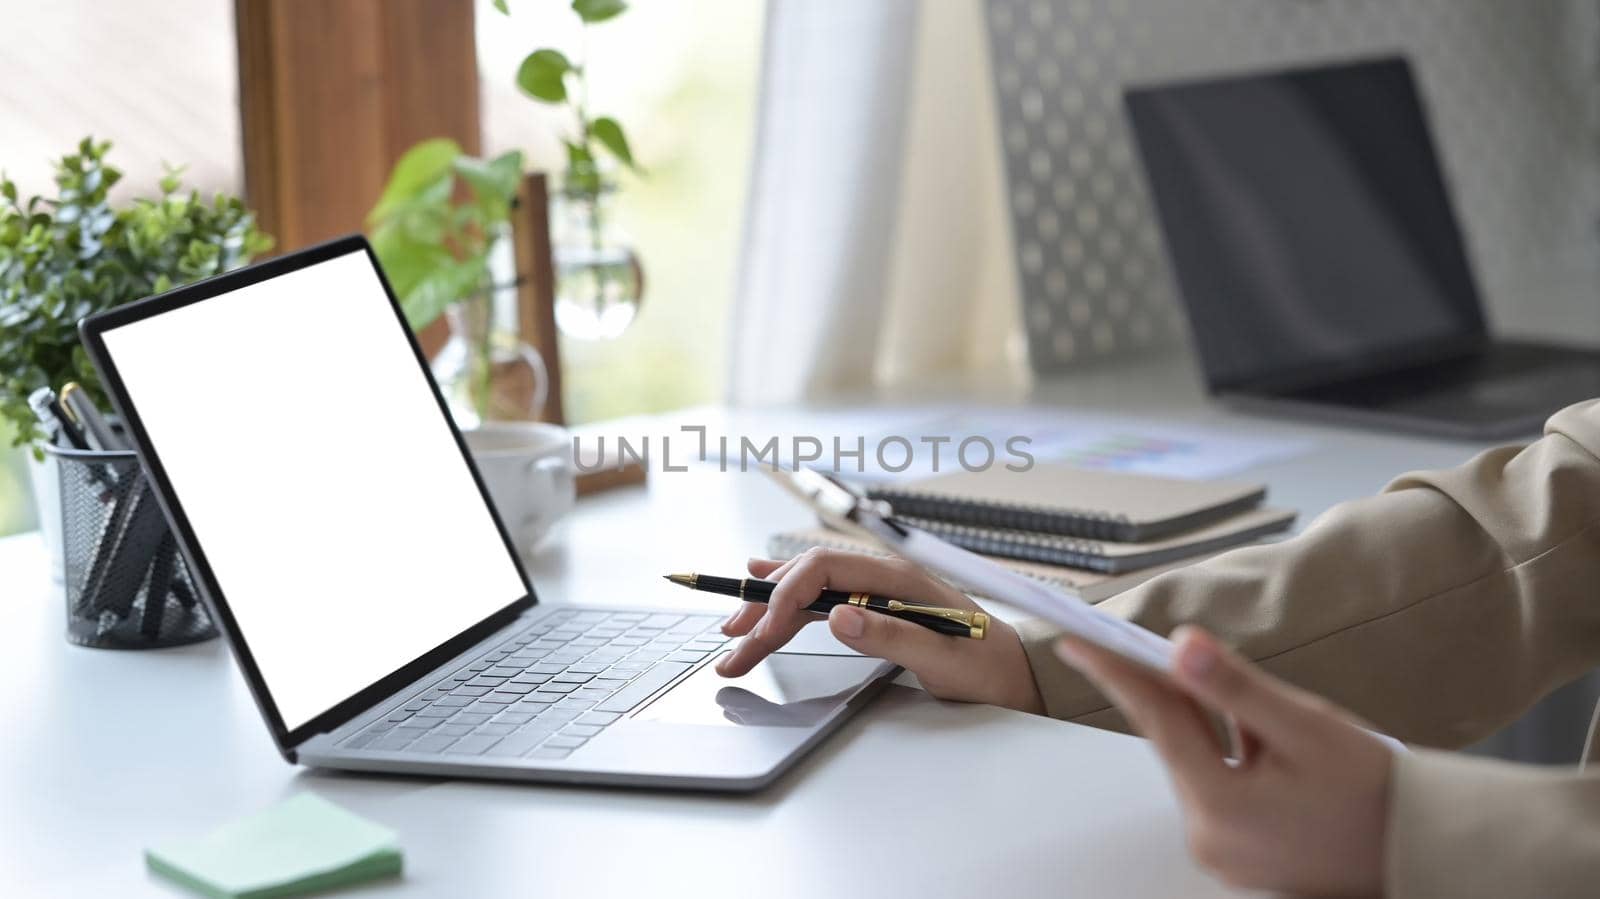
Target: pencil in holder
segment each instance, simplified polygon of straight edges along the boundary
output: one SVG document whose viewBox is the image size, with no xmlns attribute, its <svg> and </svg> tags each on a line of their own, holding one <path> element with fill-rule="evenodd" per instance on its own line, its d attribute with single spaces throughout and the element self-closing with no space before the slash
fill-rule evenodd
<svg viewBox="0 0 1600 899">
<path fill-rule="evenodd" d="M 58 469 L 68 641 L 84 646 L 131 649 L 163 647 L 197 642 L 217 636 L 217 630 L 205 608 L 160 506 L 133 452 L 101 452 L 48 445 L 44 448 Z"/>
</svg>

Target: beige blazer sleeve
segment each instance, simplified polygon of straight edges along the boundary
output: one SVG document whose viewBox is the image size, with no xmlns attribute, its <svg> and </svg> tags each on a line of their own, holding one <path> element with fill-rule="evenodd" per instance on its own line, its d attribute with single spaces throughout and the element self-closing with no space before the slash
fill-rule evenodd
<svg viewBox="0 0 1600 899">
<path fill-rule="evenodd" d="M 1545 437 L 1527 447 L 1489 450 L 1458 469 L 1403 475 L 1378 495 L 1335 506 L 1296 537 L 1276 544 L 1244 548 L 1166 575 L 1100 604 L 1163 635 L 1180 623 L 1202 624 L 1273 673 L 1333 700 L 1408 743 L 1441 747 L 1465 746 L 1510 722 L 1532 702 L 1600 662 L 1600 400 L 1564 409 L 1549 421 Z M 1106 726 L 1122 726 L 1104 699 L 1051 653 L 1049 627 L 1025 623 L 1020 629 L 1049 715 Z"/>
<path fill-rule="evenodd" d="M 1567 408 L 1550 419 L 1543 438 L 1526 447 L 1489 450 L 1458 469 L 1403 475 L 1378 495 L 1335 507 L 1290 541 L 1235 551 L 1162 577 L 1101 604 L 1161 634 L 1184 622 L 1204 625 L 1276 675 L 1335 701 L 1410 744 L 1459 748 L 1500 728 L 1548 692 L 1600 663 L 1600 400 Z M 1432 891 L 1423 872 L 1457 863 L 1467 886 L 1490 865 L 1559 869 L 1586 850 L 1591 870 L 1600 844 L 1600 791 L 1592 779 L 1572 774 L 1537 779 L 1510 765 L 1456 763 L 1427 752 L 1397 762 L 1390 864 L 1398 895 L 1560 895 L 1556 892 Z M 1047 627 L 1023 625 L 1024 643 L 1048 711 L 1053 716 L 1120 729 L 1122 720 L 1086 682 L 1052 655 Z M 1527 851 L 1519 858 L 1457 837 L 1472 832 Z M 1539 851 L 1526 838 L 1553 830 L 1568 836 Z M 1513 830 L 1539 815 L 1554 816 L 1541 829 Z M 1600 879 L 1586 879 L 1589 894 L 1600 890 Z"/>
<path fill-rule="evenodd" d="M 1385 850 L 1385 894 L 1391 899 L 1430 897 L 1457 899 L 1504 899 L 1509 896 L 1560 899 L 1600 896 L 1600 776 L 1480 759 L 1457 754 L 1421 751 L 1396 757 L 1391 786 L 1389 826 Z"/>
</svg>

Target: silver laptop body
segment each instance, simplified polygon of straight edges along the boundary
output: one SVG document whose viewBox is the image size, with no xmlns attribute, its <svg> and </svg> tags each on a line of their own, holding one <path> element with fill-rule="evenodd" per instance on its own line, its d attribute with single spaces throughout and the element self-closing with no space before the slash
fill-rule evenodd
<svg viewBox="0 0 1600 899">
<path fill-rule="evenodd" d="M 709 667 L 727 650 L 716 616 L 693 612 L 564 606 L 540 602 L 368 244 L 354 235 L 91 317 L 79 326 L 85 345 L 138 448 L 149 485 L 167 516 L 191 575 L 223 632 L 281 752 L 290 762 L 329 768 L 408 774 L 751 791 L 772 781 L 866 701 L 897 669 L 851 653 L 818 627 L 738 680 L 723 679 Z M 655 588 L 658 573 L 640 571 L 640 589 Z"/>
<path fill-rule="evenodd" d="M 660 660 L 632 681 L 595 688 L 609 694 L 545 702 L 536 688 L 482 723 L 476 704 L 430 720 L 394 749 L 381 743 L 427 709 L 406 710 L 440 689 L 482 678 L 471 670 L 508 642 L 553 624 L 550 633 L 574 617 L 594 616 L 600 626 L 620 615 L 646 621 L 676 618 L 686 625 L 715 628 L 719 618 L 646 610 L 541 607 L 336 731 L 314 737 L 298 748 L 301 763 L 330 768 L 416 774 L 741 791 L 756 790 L 771 782 L 876 693 L 896 670 L 886 663 L 852 654 L 822 633 L 806 635 L 789 651 L 778 653 L 743 678 L 725 679 L 710 668 L 722 650 L 667 650 L 668 657 L 705 656 L 699 662 Z M 723 643 L 725 637 L 663 630 L 660 639 Z"/>
</svg>

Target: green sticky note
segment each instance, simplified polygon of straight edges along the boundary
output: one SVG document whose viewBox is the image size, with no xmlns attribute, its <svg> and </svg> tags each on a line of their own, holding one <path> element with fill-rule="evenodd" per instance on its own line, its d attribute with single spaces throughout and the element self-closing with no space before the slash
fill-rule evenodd
<svg viewBox="0 0 1600 899">
<path fill-rule="evenodd" d="M 259 899 L 303 894 L 400 874 L 403 858 L 394 832 L 351 813 L 311 793 L 301 793 L 242 820 L 232 822 L 199 839 L 146 850 L 145 857 L 149 869 L 195 892 L 212 897 Z"/>
</svg>

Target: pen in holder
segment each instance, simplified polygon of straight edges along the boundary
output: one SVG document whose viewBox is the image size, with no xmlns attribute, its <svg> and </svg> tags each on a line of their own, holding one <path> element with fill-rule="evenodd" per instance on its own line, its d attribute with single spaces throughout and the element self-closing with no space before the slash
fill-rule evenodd
<svg viewBox="0 0 1600 899">
<path fill-rule="evenodd" d="M 51 445 L 44 446 L 59 474 L 63 577 L 67 609 L 67 639 L 83 646 L 131 649 L 180 645 L 217 637 L 217 630 L 203 605 L 162 511 L 133 451 L 102 452 Z"/>
</svg>

